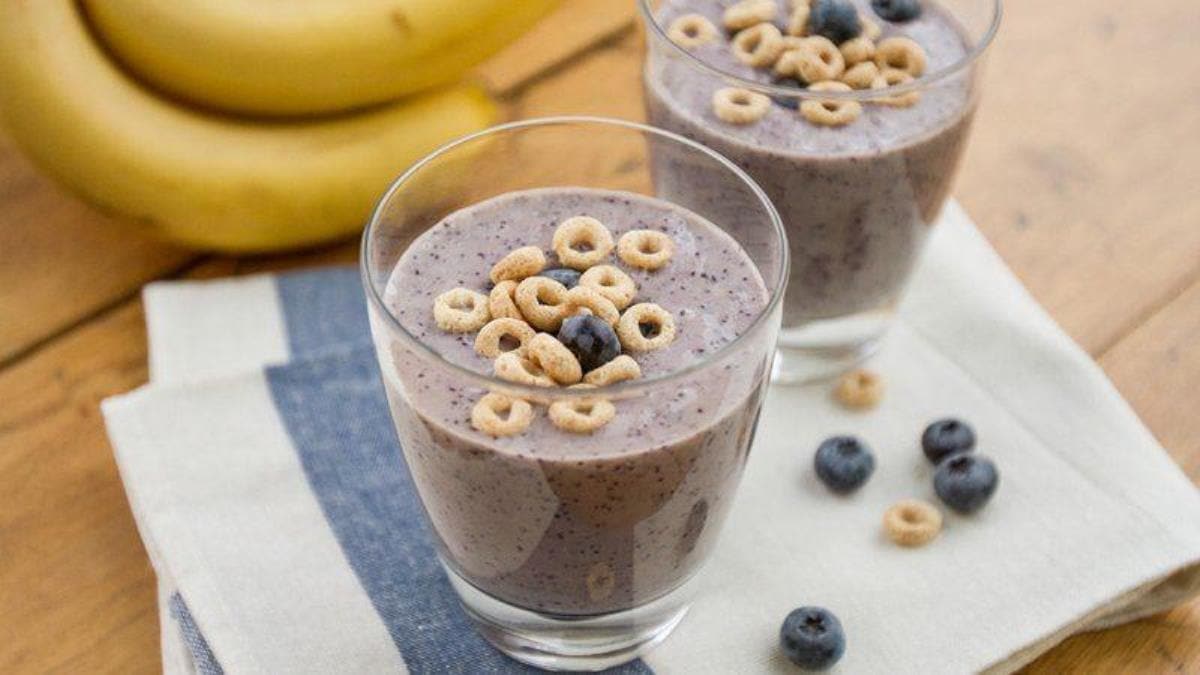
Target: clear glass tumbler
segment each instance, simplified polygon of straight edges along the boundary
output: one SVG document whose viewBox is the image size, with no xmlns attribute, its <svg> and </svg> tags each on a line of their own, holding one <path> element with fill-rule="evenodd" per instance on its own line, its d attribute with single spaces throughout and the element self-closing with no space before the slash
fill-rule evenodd
<svg viewBox="0 0 1200 675">
<path fill-rule="evenodd" d="M 881 50 L 859 74 L 871 80 L 844 91 L 810 91 L 788 66 L 751 67 L 732 54 L 734 35 L 722 29 L 722 17 L 731 0 L 639 0 L 647 35 L 648 52 L 643 79 L 649 123 L 710 146 L 748 172 L 763 188 L 783 217 L 791 248 L 791 270 L 785 301 L 775 379 L 797 383 L 836 376 L 873 352 L 890 324 L 898 302 L 952 186 L 978 102 L 984 55 L 998 28 L 1001 15 L 1000 0 L 918 0 L 923 12 L 915 20 L 888 22 L 875 13 L 869 0 L 846 0 L 858 10 L 866 34 L 874 35 Z M 713 94 L 724 88 L 741 89 L 767 106 L 765 115 L 751 124 L 733 124 L 721 120 L 714 111 Z M 674 194 L 708 195 L 718 209 L 708 169 L 697 167 L 656 176 Z M 887 60 L 882 60 L 884 40 L 904 36 L 921 44 L 928 62 L 915 80 L 898 72 L 901 67 L 920 71 L 889 45 Z M 859 109 L 859 117 L 841 127 L 807 121 L 803 108 L 815 104 Z M 717 30 L 705 34 L 692 27 L 692 39 L 669 36 L 673 22 L 688 14 L 702 14 Z M 793 5 L 814 16 L 816 0 L 778 0 L 773 24 L 786 35 Z M 846 48 L 821 56 L 849 82 Z M 799 47 L 798 38 L 782 37 L 778 53 Z M 880 67 L 893 68 L 883 80 L 875 80 Z M 872 24 L 881 31 L 877 36 L 867 28 Z"/>
<path fill-rule="evenodd" d="M 515 659 L 547 668 L 592 670 L 628 661 L 664 638 L 688 609 L 691 582 L 710 552 L 731 503 L 753 438 L 773 358 L 789 261 L 781 220 L 763 192 L 746 173 L 707 147 L 668 132 L 625 121 L 572 116 L 510 123 L 447 144 L 406 171 L 383 196 L 365 232 L 361 262 L 376 347 L 402 451 L 436 538 L 442 562 L 471 619 L 488 640 Z M 684 290 L 709 300 L 674 309 L 682 340 L 720 329 L 724 311 L 744 311 L 744 329 L 715 350 L 691 349 L 671 367 L 646 369 L 642 378 L 588 389 L 552 388 L 516 384 L 493 376 L 487 361 L 477 361 L 466 340 L 457 353 L 438 348 L 401 301 L 401 295 L 441 293 L 404 260 L 418 251 L 454 270 L 452 245 L 430 250 L 424 237 L 454 213 L 461 224 L 463 208 L 514 195 L 599 190 L 695 218 L 706 232 L 746 263 L 738 278 L 752 278 L 761 306 L 728 307 L 718 298 L 728 287 L 712 276 L 723 271 L 711 251 L 691 250 L 680 240 L 667 273 L 680 274 Z M 470 421 L 472 404 L 491 391 L 531 402 L 535 419 L 523 434 L 498 438 L 475 431 Z M 561 402 L 589 409 L 602 400 L 615 406 L 613 421 L 591 434 L 568 434 L 546 422 L 548 406 Z M 709 188 L 722 195 L 722 210 L 691 194 L 664 193 L 654 180 L 665 164 L 695 167 L 713 177 Z M 486 226 L 462 240 L 462 255 L 497 260 L 508 250 L 474 251 L 489 230 Z M 544 229 L 522 240 L 548 247 Z M 528 214 L 541 228 L 551 217 Z M 486 279 L 479 279 L 477 291 L 488 292 Z"/>
</svg>

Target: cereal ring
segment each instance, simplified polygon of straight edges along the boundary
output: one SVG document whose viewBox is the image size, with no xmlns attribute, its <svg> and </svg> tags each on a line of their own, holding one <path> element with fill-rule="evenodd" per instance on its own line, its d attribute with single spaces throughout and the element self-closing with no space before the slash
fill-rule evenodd
<svg viewBox="0 0 1200 675">
<path fill-rule="evenodd" d="M 884 394 L 884 384 L 882 378 L 874 372 L 864 369 L 857 369 L 842 375 L 837 382 L 834 391 L 834 397 L 842 405 L 847 408 L 859 410 L 871 408 L 878 404 Z"/>
<path fill-rule="evenodd" d="M 848 124 L 858 118 L 862 111 L 862 105 L 856 101 L 808 99 L 803 101 L 800 106 L 800 111 L 807 120 L 815 124 L 827 126 L 840 126 Z M 851 87 L 845 83 L 832 81 L 818 83 L 809 87 L 809 91 L 819 92 L 824 91 L 851 91 Z"/>
<path fill-rule="evenodd" d="M 488 306 L 491 317 L 496 318 L 510 318 L 523 321 L 525 320 L 514 301 L 515 293 L 518 283 L 510 280 L 498 283 L 489 294 Z"/>
<path fill-rule="evenodd" d="M 631 266 L 650 271 L 656 270 L 664 266 L 669 262 L 673 252 L 673 243 L 670 237 L 664 233 L 652 230 L 631 230 L 620 236 L 617 247 L 618 255 L 622 261 Z"/>
<path fill-rule="evenodd" d="M 808 35 L 808 22 L 810 14 L 810 6 L 807 4 L 796 4 L 793 8 L 789 18 L 786 31 L 787 35 L 802 37 Z"/>
<path fill-rule="evenodd" d="M 546 387 L 556 387 L 554 380 L 537 365 L 529 359 L 515 351 L 501 353 L 493 363 L 494 374 L 501 379 L 518 384 Z"/>
<path fill-rule="evenodd" d="M 616 324 L 620 317 L 620 313 L 614 304 L 598 291 L 592 288 L 583 286 L 575 286 L 568 291 L 563 313 L 564 318 L 578 314 L 581 309 L 585 309 L 612 326 Z"/>
<path fill-rule="evenodd" d="M 640 303 L 629 308 L 620 318 L 616 331 L 624 349 L 635 352 L 644 352 L 664 347 L 670 344 L 675 336 L 675 327 L 672 315 L 657 304 L 649 303 Z"/>
<path fill-rule="evenodd" d="M 533 418 L 533 408 L 528 402 L 502 394 L 493 392 L 485 395 L 474 406 L 471 413 L 471 424 L 478 431 L 496 437 L 516 435 L 528 428 Z"/>
<path fill-rule="evenodd" d="M 612 252 L 613 242 L 611 233 L 599 220 L 585 216 L 574 216 L 563 221 L 554 232 L 552 243 L 559 260 L 563 265 L 581 271 L 599 263 Z"/>
<path fill-rule="evenodd" d="M 846 66 L 851 66 L 872 60 L 875 54 L 875 43 L 869 39 L 860 36 L 842 43 L 839 48 L 844 60 Z"/>
<path fill-rule="evenodd" d="M 560 429 L 574 433 L 590 433 L 600 428 L 612 420 L 615 416 L 615 406 L 608 400 L 601 398 L 583 398 L 572 400 L 562 400 L 551 403 L 549 407 L 549 417 L 551 422 Z"/>
<path fill-rule="evenodd" d="M 884 533 L 896 544 L 907 547 L 923 546 L 937 536 L 942 526 L 942 515 L 936 507 L 924 501 L 911 499 L 898 502 L 886 511 L 883 518 Z"/>
<path fill-rule="evenodd" d="M 880 72 L 873 80 L 871 85 L 871 89 L 885 89 L 892 86 L 913 82 L 915 78 L 905 71 L 893 68 L 889 68 Z M 902 94 L 878 98 L 872 102 L 895 107 L 909 107 L 918 102 L 921 93 L 917 91 L 911 91 Z"/>
<path fill-rule="evenodd" d="M 537 274 L 543 270 L 546 264 L 546 259 L 541 249 L 535 246 L 525 246 L 512 251 L 493 266 L 490 272 L 490 279 L 495 284 L 506 280 L 519 281 Z"/>
<path fill-rule="evenodd" d="M 774 19 L 777 10 L 775 0 L 744 0 L 726 9 L 723 15 L 723 26 L 730 31 L 738 31 L 764 22 L 768 22 Z"/>
<path fill-rule="evenodd" d="M 811 84 L 836 79 L 841 76 L 845 68 L 845 62 L 841 53 L 833 42 L 823 36 L 814 36 L 805 39 L 802 47 L 798 51 L 798 55 L 795 59 L 795 72 L 806 82 Z"/>
<path fill-rule="evenodd" d="M 582 369 L 576 357 L 569 349 L 553 336 L 545 333 L 538 333 L 529 342 L 526 351 L 529 360 L 558 383 L 567 385 L 579 382 L 582 377 Z"/>
<path fill-rule="evenodd" d="M 683 15 L 677 18 L 672 22 L 668 30 L 668 37 L 675 43 L 684 47 L 692 47 L 705 44 L 715 39 L 718 34 L 717 28 L 704 16 L 695 13 Z"/>
<path fill-rule="evenodd" d="M 773 64 L 778 57 L 783 47 L 782 35 L 779 29 L 771 23 L 761 23 L 737 33 L 730 44 L 733 55 L 741 62 L 752 67 L 765 67 Z"/>
<path fill-rule="evenodd" d="M 602 386 L 613 384 L 623 381 L 640 378 L 642 374 L 639 365 L 632 357 L 622 354 L 602 366 L 591 371 L 584 375 L 584 381 L 587 385 Z"/>
<path fill-rule="evenodd" d="M 876 48 L 875 61 L 882 72 L 890 68 L 895 68 L 906 72 L 914 77 L 919 77 L 924 73 L 926 66 L 926 55 L 922 47 L 912 39 L 903 37 L 890 37 L 879 42 Z"/>
<path fill-rule="evenodd" d="M 460 287 L 440 294 L 435 300 L 433 311 L 436 323 L 443 330 L 450 332 L 472 332 L 482 327 L 489 319 L 488 298 L 480 293 Z"/>
<path fill-rule="evenodd" d="M 785 49 L 777 60 L 774 66 L 774 74 L 780 78 L 799 77 L 797 65 L 799 60 L 804 57 L 799 46 L 793 48 Z M 799 41 L 805 38 L 798 38 Z"/>
<path fill-rule="evenodd" d="M 883 32 L 879 24 L 866 15 L 860 12 L 859 17 L 862 29 L 859 35 L 873 41 L 878 39 Z"/>
<path fill-rule="evenodd" d="M 873 61 L 866 61 L 857 64 L 847 70 L 842 76 L 841 81 L 847 84 L 854 89 L 868 89 L 872 87 L 879 72 L 878 68 Z"/>
<path fill-rule="evenodd" d="M 720 120 L 731 124 L 742 125 L 752 123 L 762 118 L 768 111 L 770 107 L 770 99 L 766 95 L 741 88 L 722 88 L 714 93 L 712 100 L 714 112 Z"/>
<path fill-rule="evenodd" d="M 529 277 L 518 284 L 515 293 L 515 302 L 525 320 L 536 329 L 544 331 L 556 331 L 564 317 L 567 289 L 561 284 L 547 277 Z"/>
<path fill-rule="evenodd" d="M 591 288 L 595 290 L 610 301 L 619 310 L 623 310 L 632 302 L 637 292 L 637 286 L 631 277 L 617 267 L 610 265 L 600 265 L 589 269 L 582 274 L 579 281 L 580 286 Z"/>
<path fill-rule="evenodd" d="M 507 351 L 519 351 L 525 347 L 531 338 L 535 336 L 535 331 L 523 321 L 511 318 L 497 318 L 486 324 L 477 335 L 474 345 L 476 352 L 487 358 L 492 359 Z M 517 346 L 513 349 L 503 349 L 503 340 L 506 338 L 517 341 Z"/>
</svg>

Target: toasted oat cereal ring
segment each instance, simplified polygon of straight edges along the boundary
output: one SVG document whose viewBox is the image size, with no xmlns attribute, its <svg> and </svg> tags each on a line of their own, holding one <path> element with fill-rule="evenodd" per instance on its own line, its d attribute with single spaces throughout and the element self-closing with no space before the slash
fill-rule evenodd
<svg viewBox="0 0 1200 675">
<path fill-rule="evenodd" d="M 539 333 L 529 340 L 526 351 L 526 355 L 529 360 L 557 383 L 567 385 L 579 382 L 582 378 L 583 373 L 580 365 L 574 354 L 556 338 L 546 333 Z"/>
<path fill-rule="evenodd" d="M 670 237 L 665 233 L 653 230 L 631 230 L 622 235 L 618 242 L 617 249 L 619 258 L 630 266 L 650 271 L 656 270 L 666 265 L 670 260 L 673 253 L 673 243 Z"/>
<path fill-rule="evenodd" d="M 488 297 L 480 293 L 461 287 L 440 294 L 435 300 L 433 312 L 437 325 L 443 330 L 450 332 L 473 332 L 487 323 L 490 317 L 488 305 Z"/>
<path fill-rule="evenodd" d="M 590 599 L 597 602 L 609 599 L 616 587 L 616 576 L 611 566 L 606 562 L 601 561 L 591 566 L 585 580 L 588 593 Z"/>
<path fill-rule="evenodd" d="M 866 61 L 857 64 L 848 69 L 842 76 L 841 81 L 845 83 L 854 89 L 869 89 L 873 87 L 876 78 L 879 74 L 878 66 L 872 61 Z"/>
<path fill-rule="evenodd" d="M 777 60 L 773 68 L 775 75 L 782 78 L 793 77 L 800 78 L 797 66 L 799 60 L 804 58 L 800 47 L 792 47 L 794 48 L 785 49 Z M 796 40 L 802 40 L 805 38 L 790 38 Z"/>
<path fill-rule="evenodd" d="M 766 67 L 772 65 L 781 53 L 783 46 L 782 35 L 780 31 L 773 23 L 761 23 L 738 32 L 731 41 L 731 49 L 733 54 L 740 62 L 753 67 Z"/>
<path fill-rule="evenodd" d="M 514 295 L 516 304 L 525 320 L 536 329 L 544 331 L 556 331 L 565 315 L 567 295 L 567 289 L 560 283 L 547 277 L 529 277 L 518 284 Z"/>
<path fill-rule="evenodd" d="M 787 35 L 802 37 L 808 35 L 808 24 L 810 13 L 810 5 L 799 3 L 793 7 L 788 20 L 786 31 Z"/>
<path fill-rule="evenodd" d="M 926 66 L 926 55 L 922 47 L 912 39 L 903 37 L 890 37 L 879 42 L 876 48 L 875 61 L 882 72 L 890 68 L 902 70 L 915 77 L 919 77 L 924 73 Z"/>
<path fill-rule="evenodd" d="M 490 272 L 490 279 L 495 284 L 505 280 L 519 281 L 539 273 L 545 268 L 546 259 L 541 249 L 535 246 L 525 246 L 512 251 L 493 266 Z"/>
<path fill-rule="evenodd" d="M 878 40 L 882 33 L 882 29 L 880 25 L 868 16 L 860 12 L 859 17 L 861 25 L 861 29 L 860 36 L 868 39 L 872 41 Z"/>
<path fill-rule="evenodd" d="M 604 386 L 628 380 L 637 379 L 642 375 L 640 367 L 632 357 L 623 354 L 616 357 L 607 363 L 587 373 L 583 378 L 586 385 Z"/>
<path fill-rule="evenodd" d="M 875 43 L 869 39 L 861 36 L 844 42 L 838 47 L 842 55 L 846 66 L 852 66 L 864 62 L 870 61 L 874 58 L 875 52 Z"/>
<path fill-rule="evenodd" d="M 841 126 L 852 122 L 859 117 L 862 111 L 862 105 L 856 101 L 845 100 L 819 99 L 806 99 L 800 105 L 800 113 L 809 121 L 815 124 L 826 126 Z M 851 91 L 851 87 L 845 83 L 833 81 L 819 82 L 809 87 L 809 91 L 815 92 L 830 91 Z"/>
<path fill-rule="evenodd" d="M 611 326 L 615 325 L 620 317 L 620 313 L 615 304 L 594 288 L 583 286 L 575 286 L 568 291 L 563 318 L 575 315 L 585 309 Z"/>
<path fill-rule="evenodd" d="M 774 0 L 744 0 L 724 10 L 723 19 L 723 26 L 730 31 L 738 31 L 765 22 L 774 20 L 777 8 Z"/>
<path fill-rule="evenodd" d="M 555 230 L 552 242 L 553 248 L 562 264 L 581 271 L 599 263 L 610 254 L 613 248 L 613 239 L 609 230 L 597 219 L 585 216 L 574 216 L 563 221 Z"/>
<path fill-rule="evenodd" d="M 871 89 L 885 89 L 889 87 L 908 83 L 914 81 L 913 76 L 902 70 L 889 68 L 882 71 L 873 79 Z M 918 102 L 921 94 L 917 91 L 910 91 L 902 94 L 878 98 L 872 102 L 895 107 L 909 107 Z"/>
<path fill-rule="evenodd" d="M 942 515 L 936 507 L 924 501 L 910 499 L 900 501 L 891 507 L 884 513 L 883 526 L 886 536 L 898 545 L 908 547 L 922 546 L 936 537 L 942 526 Z"/>
<path fill-rule="evenodd" d="M 499 378 L 513 383 L 546 387 L 556 387 L 554 380 L 530 359 L 516 351 L 509 351 L 499 355 L 493 362 L 493 372 Z"/>
<path fill-rule="evenodd" d="M 509 280 L 500 282 L 491 290 L 488 300 L 488 307 L 492 318 L 510 318 L 523 321 L 525 320 L 515 302 L 515 292 L 518 285 L 516 281 Z"/>
<path fill-rule="evenodd" d="M 842 375 L 838 380 L 834 389 L 834 397 L 842 405 L 847 408 L 859 410 L 871 408 L 877 405 L 882 398 L 885 388 L 883 380 L 877 373 L 864 369 L 856 369 Z"/>
<path fill-rule="evenodd" d="M 624 348 L 633 352 L 643 352 L 658 349 L 669 345 L 675 338 L 675 328 L 673 318 L 670 313 L 655 303 L 639 303 L 627 309 L 618 322 L 616 332 Z"/>
<path fill-rule="evenodd" d="M 551 403 L 548 410 L 550 421 L 557 427 L 568 432 L 584 434 L 592 432 L 602 427 L 615 417 L 615 407 L 608 399 L 598 398 L 582 398 L 571 400 L 561 400 Z"/>
<path fill-rule="evenodd" d="M 578 285 L 594 289 L 607 299 L 619 310 L 623 310 L 632 302 L 637 292 L 637 286 L 631 277 L 617 267 L 610 265 L 599 265 L 589 269 L 582 274 Z"/>
<path fill-rule="evenodd" d="M 795 72 L 806 82 L 812 84 L 831 80 L 835 80 L 841 76 L 845 68 L 845 62 L 841 52 L 833 42 L 822 36 L 812 36 L 804 39 L 801 47 L 797 51 L 799 55 L 795 57 Z"/>
<path fill-rule="evenodd" d="M 694 13 L 680 16 L 671 23 L 668 29 L 668 37 L 675 43 L 683 47 L 690 47 L 699 46 L 710 42 L 718 36 L 718 30 L 706 17 Z"/>
<path fill-rule="evenodd" d="M 722 121 L 732 124 L 743 125 L 752 123 L 762 118 L 768 111 L 770 107 L 770 100 L 766 95 L 745 89 L 729 87 L 718 90 L 713 95 L 712 102 L 715 115 Z"/>
<path fill-rule="evenodd" d="M 516 435 L 528 428 L 533 418 L 533 408 L 528 402 L 499 393 L 493 392 L 485 395 L 473 406 L 471 414 L 471 424 L 478 431 L 496 437 Z"/>
<path fill-rule="evenodd" d="M 486 324 L 477 335 L 474 345 L 476 352 L 489 359 L 494 359 L 504 352 L 518 350 L 526 346 L 536 333 L 528 324 L 521 320 L 510 318 L 497 318 Z M 517 345 L 511 349 L 505 349 L 504 342 L 506 338 Z"/>
</svg>

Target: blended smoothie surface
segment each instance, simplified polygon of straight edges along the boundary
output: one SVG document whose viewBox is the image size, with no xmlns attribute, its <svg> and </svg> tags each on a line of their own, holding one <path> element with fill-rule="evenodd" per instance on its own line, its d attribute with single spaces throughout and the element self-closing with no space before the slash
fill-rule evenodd
<svg viewBox="0 0 1200 675">
<path fill-rule="evenodd" d="M 618 413 L 610 423 L 590 434 L 571 434 L 552 425 L 540 405 L 529 428 L 521 435 L 497 438 L 476 431 L 470 424 L 471 407 L 486 392 L 478 384 L 397 339 L 385 346 L 392 361 L 384 364 L 385 380 L 405 457 L 449 567 L 475 587 L 507 603 L 550 615 L 593 615 L 628 609 L 668 593 L 696 572 L 728 507 L 747 454 L 757 416 L 770 349 L 759 318 L 768 304 L 768 293 L 757 267 L 733 238 L 696 214 L 663 201 L 631 193 L 578 188 L 551 188 L 505 194 L 455 212 L 418 237 L 397 261 L 383 302 L 406 331 L 448 361 L 481 374 L 491 374 L 492 362 L 473 350 L 474 334 L 451 334 L 438 328 L 430 310 L 438 294 L 459 286 L 485 293 L 491 288 L 488 271 L 507 252 L 529 244 L 544 248 L 551 267 L 558 265 L 549 244 L 557 224 L 572 216 L 587 215 L 601 220 L 616 237 L 633 228 L 667 232 L 676 247 L 669 265 L 652 273 L 627 267 L 614 254 L 607 262 L 626 271 L 638 285 L 637 302 L 653 302 L 672 312 L 677 338 L 664 349 L 634 355 L 647 379 L 706 362 L 705 366 L 656 385 L 642 395 L 613 400 Z"/>
<path fill-rule="evenodd" d="M 707 145 L 743 167 L 763 188 L 782 216 L 790 241 L 792 265 L 783 318 L 784 328 L 875 310 L 894 302 L 909 277 L 929 230 L 948 194 L 975 110 L 969 68 L 921 90 L 920 100 L 912 107 L 896 107 L 864 102 L 861 117 L 842 127 L 819 126 L 806 120 L 780 98 L 761 119 L 742 126 L 718 120 L 712 108 L 712 93 L 731 84 L 698 65 L 696 59 L 731 75 L 763 84 L 772 82 L 771 69 L 755 69 L 741 63 L 730 52 L 730 37 L 723 33 L 710 43 L 686 49 L 692 57 L 680 54 L 669 44 L 653 45 L 644 74 L 647 111 L 651 123 Z M 968 56 L 968 39 L 954 17 L 936 3 L 924 0 L 920 17 L 905 23 L 890 23 L 875 15 L 866 0 L 851 3 L 883 29 L 880 39 L 903 35 L 921 44 L 927 56 L 926 75 L 952 67 Z M 714 178 L 703 170 L 668 165 L 654 175 L 663 194 L 691 195 L 689 204 L 702 200 Z M 702 14 L 718 27 L 731 0 L 663 0 L 656 9 L 656 21 L 664 27 L 683 14 Z M 786 25 L 788 0 L 780 0 L 776 23 Z"/>
</svg>

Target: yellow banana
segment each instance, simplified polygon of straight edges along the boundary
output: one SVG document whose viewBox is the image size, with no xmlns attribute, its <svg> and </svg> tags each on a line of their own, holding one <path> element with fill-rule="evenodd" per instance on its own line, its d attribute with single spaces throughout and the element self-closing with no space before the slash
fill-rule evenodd
<svg viewBox="0 0 1200 675">
<path fill-rule="evenodd" d="M 388 183 L 412 162 L 445 140 L 492 125 L 497 109 L 478 88 L 457 86 L 366 112 L 318 121 L 258 123 L 191 111 L 148 93 L 113 65 L 92 38 L 73 0 L 0 1 L 0 121 L 34 161 L 70 188 L 98 205 L 147 221 L 167 237 L 199 247 L 235 251 L 259 251 L 309 245 L 349 234 L 360 227 Z"/>
<path fill-rule="evenodd" d="M 460 78 L 464 72 L 511 41 L 557 4 L 557 0 L 300 0 L 265 2 L 261 0 L 83 0 L 86 11 L 102 41 L 135 75 L 174 96 L 220 110 L 257 115 L 300 115 L 341 111 L 386 101 Z"/>
</svg>

